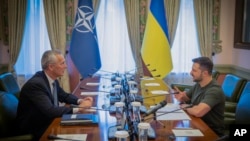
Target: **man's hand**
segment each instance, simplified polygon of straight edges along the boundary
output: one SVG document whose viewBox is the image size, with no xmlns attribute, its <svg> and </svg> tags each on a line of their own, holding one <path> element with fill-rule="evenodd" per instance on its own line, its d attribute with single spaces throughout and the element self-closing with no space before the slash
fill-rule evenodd
<svg viewBox="0 0 250 141">
<path fill-rule="evenodd" d="M 179 94 L 175 94 L 174 96 L 178 101 L 183 102 L 187 101 L 189 99 L 186 95 L 186 94 L 185 90 L 184 92 L 180 91 L 175 85 L 174 90 L 178 92 L 179 92 Z"/>
<path fill-rule="evenodd" d="M 87 97 L 83 99 L 82 98 L 79 104 L 80 105 L 78 106 L 82 108 L 79 108 L 79 111 L 80 113 L 85 111 L 87 109 L 91 107 L 93 103 L 93 98 L 91 97 Z"/>
</svg>

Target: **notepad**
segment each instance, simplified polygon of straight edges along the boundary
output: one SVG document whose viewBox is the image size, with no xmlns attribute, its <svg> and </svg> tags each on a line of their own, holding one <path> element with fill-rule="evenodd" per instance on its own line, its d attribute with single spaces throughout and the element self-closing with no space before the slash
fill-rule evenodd
<svg viewBox="0 0 250 141">
<path fill-rule="evenodd" d="M 61 138 L 70 139 L 68 140 L 73 140 L 86 141 L 87 138 L 87 134 L 58 134 L 57 136 Z M 59 141 L 58 139 L 57 141 Z"/>
<path fill-rule="evenodd" d="M 99 120 L 98 115 L 94 114 L 64 114 L 61 119 L 61 120 L 60 124 L 63 125 L 87 125 L 98 124 Z"/>
<path fill-rule="evenodd" d="M 200 136 L 204 136 L 202 132 L 198 129 L 172 129 L 173 132 L 175 136 L 188 137 L 193 136 L 197 137 Z"/>
</svg>

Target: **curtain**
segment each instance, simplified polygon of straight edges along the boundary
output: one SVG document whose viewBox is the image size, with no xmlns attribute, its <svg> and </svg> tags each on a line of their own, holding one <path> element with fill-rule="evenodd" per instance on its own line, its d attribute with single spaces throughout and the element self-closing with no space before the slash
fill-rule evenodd
<svg viewBox="0 0 250 141">
<path fill-rule="evenodd" d="M 0 41 L 3 41 L 4 45 L 8 45 L 8 32 L 6 32 L 6 31 L 8 27 L 8 17 L 7 12 L 8 14 L 8 9 L 7 4 L 8 6 L 8 1 L 4 0 L 0 0 L 0 20 L 1 18 L 0 23 Z"/>
<path fill-rule="evenodd" d="M 130 41 L 131 48 L 134 60 L 135 60 L 136 68 L 138 68 L 137 71 L 138 71 L 137 74 L 141 74 L 143 73 L 143 69 L 139 69 L 142 68 L 142 62 L 140 52 L 141 47 L 140 36 L 140 26 L 139 19 L 140 21 L 139 15 L 140 15 L 139 11 L 140 1 L 128 0 L 124 0 L 125 11 L 126 13 L 126 17 L 128 28 L 129 37 Z"/>
<path fill-rule="evenodd" d="M 65 55 L 66 51 L 66 26 L 65 1 L 63 0 L 44 0 L 44 8 L 46 21 L 49 37 L 52 49 L 60 49 Z M 65 73 L 60 79 L 59 77 L 59 82 L 61 86 L 65 91 L 70 92 L 69 79 L 68 71 L 66 70 L 65 69 Z"/>
<path fill-rule="evenodd" d="M 98 39 L 100 54 L 101 56 L 102 66 L 98 73 L 105 72 L 103 71 L 125 73 L 123 72 L 129 71 L 135 68 L 135 65 L 131 50 L 128 34 L 127 26 L 126 21 L 124 5 L 123 1 L 104 1 L 102 0 L 100 4 L 96 21 Z"/>
<path fill-rule="evenodd" d="M 24 30 L 25 20 L 26 11 L 27 1 L 25 0 L 17 0 L 19 1 L 13 0 L 8 0 L 8 14 L 9 32 L 9 48 L 10 60 L 8 70 L 9 72 L 13 72 L 15 76 L 14 64 L 16 63 L 21 47 L 21 44 Z"/>
<path fill-rule="evenodd" d="M 213 25 L 213 1 L 211 0 L 194 0 L 194 6 L 196 18 L 196 23 L 198 31 L 199 44 L 200 50 L 202 56 L 210 57 L 212 60 L 212 43 L 213 29 L 212 31 Z"/>
<path fill-rule="evenodd" d="M 47 30 L 44 17 L 43 2 L 39 0 L 29 0 L 27 4 L 26 16 L 25 23 L 25 28 L 24 33 L 22 36 L 22 40 L 21 49 L 17 60 L 15 64 L 15 69 L 18 76 L 18 81 L 21 87 L 36 71 L 42 70 L 41 69 L 41 57 L 44 51 L 50 49 L 50 44 L 48 38 Z"/>
<path fill-rule="evenodd" d="M 196 27 L 195 22 L 195 16 L 194 12 L 193 1 L 191 0 L 181 0 L 180 6 L 180 10 L 178 20 L 177 28 L 171 51 L 173 63 L 173 69 L 171 73 L 165 78 L 165 81 L 169 84 L 174 83 L 193 84 L 193 81 L 191 76 L 189 73 L 191 69 L 193 62 L 192 64 L 192 59 L 200 56 L 200 54 L 198 46 L 198 40 Z"/>
<path fill-rule="evenodd" d="M 97 15 L 100 3 L 100 0 L 93 0 L 93 6 L 95 13 L 95 18 Z"/>
<path fill-rule="evenodd" d="M 180 6 L 180 0 L 165 0 L 165 8 L 166 16 L 168 24 L 168 28 L 170 39 L 170 46 L 171 48 L 174 40 L 174 39 L 176 31 L 179 14 Z"/>
</svg>

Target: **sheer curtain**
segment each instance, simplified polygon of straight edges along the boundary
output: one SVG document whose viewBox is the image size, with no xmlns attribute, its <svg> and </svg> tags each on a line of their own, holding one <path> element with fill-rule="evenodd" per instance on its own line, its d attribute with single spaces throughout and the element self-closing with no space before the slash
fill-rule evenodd
<svg viewBox="0 0 250 141">
<path fill-rule="evenodd" d="M 128 34 L 127 25 L 123 0 L 101 0 L 96 20 L 97 32 L 100 52 L 102 64 L 101 68 L 99 72 L 99 73 L 103 72 L 101 70 L 105 71 L 114 72 L 118 72 L 116 71 L 123 73 L 123 72 L 131 70 L 135 68 L 135 63 L 131 52 L 131 48 Z"/>
<path fill-rule="evenodd" d="M 176 34 L 171 50 L 173 63 L 173 69 L 171 73 L 166 77 L 166 81 L 168 84 L 175 83 L 193 84 L 192 79 L 192 78 L 189 72 L 191 71 L 192 65 L 193 64 L 192 59 L 200 56 L 200 52 L 198 46 L 198 42 L 197 31 L 195 23 L 195 16 L 194 11 L 193 0 L 181 0 L 181 3 L 179 16 Z"/>
<path fill-rule="evenodd" d="M 46 26 L 43 5 L 43 1 L 37 0 L 29 0 L 28 3 L 27 8 L 25 28 L 24 34 L 21 47 L 21 51 L 19 55 L 18 59 L 14 67 L 15 67 L 18 77 L 21 87 L 23 83 L 33 75 L 36 71 L 41 70 L 41 65 L 40 61 L 42 55 L 45 50 L 51 49 Z"/>
</svg>

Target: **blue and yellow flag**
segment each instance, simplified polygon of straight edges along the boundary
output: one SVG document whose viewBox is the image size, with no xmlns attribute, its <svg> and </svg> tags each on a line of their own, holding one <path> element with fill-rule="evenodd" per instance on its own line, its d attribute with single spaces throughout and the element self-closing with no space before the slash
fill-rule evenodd
<svg viewBox="0 0 250 141">
<path fill-rule="evenodd" d="M 162 0 L 151 0 L 150 8 L 149 10 L 147 19 L 145 32 L 141 50 L 142 58 L 145 64 L 149 64 L 147 66 L 153 77 L 158 77 L 162 79 L 163 78 L 171 71 L 173 67 L 170 47 L 168 34 L 167 21 L 165 15 L 164 5 L 164 1 Z M 155 71 L 151 71 L 152 70 L 157 70 Z"/>
<path fill-rule="evenodd" d="M 101 63 L 99 50 L 95 23 L 93 6 L 92 5 L 92 0 L 79 0 L 78 3 L 77 13 L 76 13 L 74 29 L 73 30 L 71 42 L 69 51 L 70 55 L 71 58 L 74 64 L 83 78 L 88 77 L 88 76 L 93 74 L 99 70 L 101 66 Z"/>
</svg>

